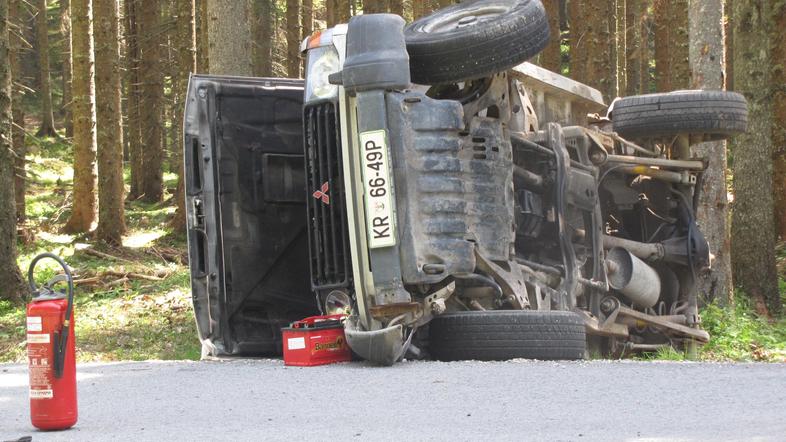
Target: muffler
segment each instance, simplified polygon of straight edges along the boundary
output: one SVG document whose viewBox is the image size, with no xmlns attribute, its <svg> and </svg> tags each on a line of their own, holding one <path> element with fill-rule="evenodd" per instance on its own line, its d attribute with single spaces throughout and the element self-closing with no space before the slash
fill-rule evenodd
<svg viewBox="0 0 786 442">
<path fill-rule="evenodd" d="M 627 250 L 621 247 L 614 247 L 607 252 L 606 259 L 606 266 L 608 274 L 608 281 L 610 286 L 621 293 L 638 306 L 646 308 L 653 307 L 658 301 L 661 290 L 661 280 L 657 272 L 650 266 Z"/>
</svg>

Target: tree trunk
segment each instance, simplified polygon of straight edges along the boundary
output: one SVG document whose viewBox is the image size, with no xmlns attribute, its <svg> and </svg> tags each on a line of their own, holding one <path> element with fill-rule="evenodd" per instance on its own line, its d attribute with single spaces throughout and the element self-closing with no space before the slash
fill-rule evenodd
<svg viewBox="0 0 786 442">
<path fill-rule="evenodd" d="M 11 76 L 9 58 L 8 0 L 0 0 L 0 288 L 0 299 L 6 299 L 18 304 L 23 300 L 26 289 L 17 263 L 15 206 L 14 189 L 14 163 L 12 157 L 11 135 L 10 133 L 12 121 L 11 112 Z"/>
<path fill-rule="evenodd" d="M 70 0 L 60 0 L 60 30 L 63 38 L 62 69 L 62 87 L 63 91 L 62 100 L 62 110 L 64 117 L 64 122 L 65 134 L 67 138 L 73 138 L 73 119 L 71 110 L 72 98 L 71 88 L 72 78 L 72 61 L 71 56 L 72 50 L 72 46 L 70 6 Z"/>
<path fill-rule="evenodd" d="M 786 240 L 786 66 L 786 31 L 786 2 L 777 2 L 773 7 L 773 24 L 771 36 L 772 58 L 772 79 L 774 87 L 774 94 L 772 98 L 773 108 L 773 139 L 775 150 L 773 155 L 774 175 L 774 181 L 773 190 L 775 198 L 775 210 L 776 230 L 781 240 Z"/>
<path fill-rule="evenodd" d="M 256 13 L 256 18 L 254 21 L 255 50 L 254 57 L 254 75 L 261 77 L 269 77 L 273 76 L 273 64 L 274 28 L 273 15 L 275 12 L 275 6 L 271 0 L 256 0 L 254 5 Z"/>
<path fill-rule="evenodd" d="M 300 0 L 286 0 L 286 30 L 287 52 L 287 73 L 290 78 L 300 78 L 300 54 L 299 52 L 300 42 L 299 16 Z"/>
<path fill-rule="evenodd" d="M 209 73 L 209 62 L 208 57 L 209 41 L 207 4 L 207 0 L 199 0 L 196 12 L 197 17 L 195 21 L 197 29 L 197 72 L 202 73 Z M 262 0 L 260 2 L 270 3 L 274 0 Z"/>
<path fill-rule="evenodd" d="M 162 169 L 164 153 L 162 142 L 163 126 L 161 120 L 161 115 L 163 103 L 163 68 L 161 64 L 160 37 L 162 29 L 160 21 L 159 3 L 154 0 L 142 0 L 139 4 L 138 26 L 141 57 L 139 66 L 141 87 L 139 116 L 140 114 L 142 168 L 141 181 L 142 198 L 149 202 L 160 202 L 163 197 L 163 173 Z"/>
<path fill-rule="evenodd" d="M 71 216 L 64 228 L 65 233 L 80 233 L 90 231 L 96 215 L 96 138 L 95 125 L 96 119 L 95 98 L 92 9 L 91 0 L 73 0 L 72 5 L 73 47 L 73 88 L 74 144 L 74 177 L 73 182 L 74 198 Z"/>
<path fill-rule="evenodd" d="M 121 245 L 125 226 L 123 167 L 123 152 L 121 106 L 121 88 L 119 46 L 120 37 L 118 28 L 119 16 L 117 0 L 98 0 L 95 4 L 94 24 L 95 28 L 97 147 L 99 218 L 96 234 L 98 239 L 112 245 Z"/>
<path fill-rule="evenodd" d="M 23 94 L 21 81 L 22 71 L 20 60 L 23 43 L 22 34 L 22 22 L 19 13 L 19 5 L 22 0 L 9 0 L 9 42 L 10 46 L 9 57 L 9 65 L 12 82 L 11 90 L 12 98 L 12 111 L 11 144 L 13 148 L 15 198 L 16 210 L 16 218 L 19 223 L 26 221 L 25 191 L 26 187 L 26 163 L 25 159 L 27 150 L 25 142 L 25 130 L 24 111 L 22 103 Z"/>
<path fill-rule="evenodd" d="M 142 195 L 143 169 L 141 132 L 140 99 L 140 74 L 139 65 L 140 61 L 139 38 L 139 29 L 137 21 L 139 6 L 139 0 L 124 0 L 125 9 L 126 65 L 126 106 L 127 130 L 124 135 L 127 141 L 130 170 L 130 191 L 127 198 L 134 200 Z"/>
<path fill-rule="evenodd" d="M 624 95 L 627 88 L 627 46 L 629 43 L 627 40 L 627 21 L 626 0 L 616 0 L 616 28 L 615 32 L 616 36 L 616 73 L 617 77 L 616 88 L 616 96 Z"/>
<path fill-rule="evenodd" d="M 313 0 L 302 0 L 301 25 L 301 41 L 311 35 L 313 31 L 313 21 L 314 17 L 313 10 Z"/>
<path fill-rule="evenodd" d="M 207 0 L 208 24 L 208 34 L 209 44 L 208 48 L 209 72 L 214 75 L 253 76 L 253 60 L 251 48 L 251 10 L 249 0 Z M 294 27 L 299 38 L 299 27 L 296 23 Z"/>
<path fill-rule="evenodd" d="M 576 30 L 571 29 L 571 37 L 573 41 L 571 45 L 571 77 L 601 91 L 606 99 L 616 96 L 616 84 L 614 72 L 616 65 L 612 50 L 615 45 L 612 32 L 614 28 L 614 21 L 609 18 L 614 16 L 615 11 L 611 7 L 613 2 L 608 0 L 578 3 L 574 5 L 571 1 L 571 25 L 576 26 Z"/>
<path fill-rule="evenodd" d="M 736 0 L 734 4 L 734 43 L 735 85 L 737 90 L 746 96 L 749 106 L 748 132 L 733 139 L 734 148 L 733 176 L 734 198 L 732 217 L 732 262 L 735 281 L 756 302 L 757 310 L 761 313 L 779 314 L 781 309 L 775 262 L 775 236 L 772 185 L 772 103 L 770 37 L 771 3 L 767 0 Z"/>
<path fill-rule="evenodd" d="M 587 3 L 583 3 L 579 0 L 569 0 L 568 7 L 570 34 L 570 65 L 569 74 L 570 78 L 581 82 L 585 81 L 587 74 L 587 66 L 589 45 L 587 35 L 589 31 L 588 24 L 585 15 L 587 11 Z"/>
<path fill-rule="evenodd" d="M 182 110 L 185 105 L 185 97 L 188 81 L 188 73 L 196 70 L 195 0 L 177 0 L 176 7 L 177 17 L 176 21 L 177 33 L 176 41 L 177 53 L 177 65 L 173 79 L 176 115 L 175 124 L 177 129 L 175 133 L 176 145 L 174 152 L 174 163 L 178 176 L 178 184 L 176 194 L 177 208 L 174 216 L 170 224 L 176 231 L 184 231 L 186 225 L 185 186 L 185 176 L 183 156 L 185 147 L 182 130 L 183 124 Z"/>
<path fill-rule="evenodd" d="M 732 294 L 730 251 L 730 233 L 728 227 L 728 202 L 726 185 L 727 151 L 725 141 L 697 144 L 692 149 L 695 157 L 708 158 L 708 166 L 702 175 L 697 214 L 697 222 L 709 243 L 710 249 L 715 256 L 711 271 L 699 279 L 699 289 L 706 301 L 711 302 L 716 300 L 725 305 L 730 302 Z M 718 0 L 690 1 L 689 19 L 691 83 L 691 89 L 723 90 L 723 0 Z"/>
<path fill-rule="evenodd" d="M 36 136 L 56 136 L 54 125 L 53 110 L 51 88 L 49 54 L 48 22 L 47 19 L 47 0 L 36 0 L 35 5 L 37 9 L 36 22 L 36 47 L 38 55 L 39 67 L 39 97 L 41 101 L 41 126 Z"/>
<path fill-rule="evenodd" d="M 734 60 L 733 51 L 734 44 L 733 43 L 733 0 L 724 0 L 724 12 L 725 16 L 724 25 L 724 32 L 725 36 L 724 43 L 725 48 L 724 57 L 726 69 L 725 76 L 725 89 L 730 91 L 735 90 L 733 79 Z"/>
<path fill-rule="evenodd" d="M 684 89 L 690 84 L 690 70 L 688 62 L 689 55 L 688 46 L 688 0 L 655 0 L 655 47 L 656 69 L 656 84 L 659 92 L 666 92 L 674 90 Z"/>
<path fill-rule="evenodd" d="M 363 0 L 363 13 L 366 14 L 379 13 L 383 13 L 387 12 L 387 8 L 384 0 Z"/>
<path fill-rule="evenodd" d="M 404 0 L 390 0 L 388 4 L 388 9 L 390 13 L 399 15 L 403 17 L 405 13 Z"/>
<path fill-rule="evenodd" d="M 354 0 L 334 0 L 336 4 L 335 16 L 336 24 L 348 23 L 350 19 L 353 15 L 355 13 L 354 8 Z"/>
<path fill-rule="evenodd" d="M 641 10 L 642 4 L 642 0 L 624 0 L 625 4 L 625 39 L 626 43 L 625 48 L 625 64 L 626 82 L 624 90 L 626 95 L 630 96 L 639 94 L 641 87 L 641 71 L 642 66 L 641 59 L 643 55 L 641 48 L 647 44 L 642 34 L 642 27 L 640 23 L 642 16 Z"/>
<path fill-rule="evenodd" d="M 651 47 L 652 37 L 652 18 L 649 12 L 650 6 L 652 4 L 651 0 L 642 0 L 640 25 L 641 33 L 641 39 L 640 46 L 641 54 L 639 59 L 640 65 L 639 71 L 640 75 L 639 84 L 639 94 L 645 94 L 650 93 L 651 89 L 651 71 L 650 62 L 653 51 Z"/>
<path fill-rule="evenodd" d="M 557 0 L 546 0 L 544 4 L 548 18 L 550 30 L 550 40 L 547 46 L 541 53 L 539 57 L 540 65 L 546 69 L 557 73 L 561 73 L 561 42 L 560 19 L 560 2 Z"/>
</svg>

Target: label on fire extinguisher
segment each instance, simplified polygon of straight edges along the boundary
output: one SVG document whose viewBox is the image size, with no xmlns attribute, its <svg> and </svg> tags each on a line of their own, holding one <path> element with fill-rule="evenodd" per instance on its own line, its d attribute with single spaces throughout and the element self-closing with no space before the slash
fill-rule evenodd
<svg viewBox="0 0 786 442">
<path fill-rule="evenodd" d="M 27 333 L 27 344 L 46 344 L 50 343 L 50 333 L 39 334 L 35 334 Z"/>
<path fill-rule="evenodd" d="M 38 332 L 42 331 L 42 317 L 30 316 L 32 317 L 28 317 L 26 322 L 27 326 L 27 332 Z"/>
<path fill-rule="evenodd" d="M 28 345 L 28 364 L 30 379 L 30 384 L 29 395 L 30 399 L 49 399 L 53 398 L 53 394 L 48 355 L 48 350 L 46 346 L 36 345 Z M 28 342 L 30 342 L 30 336 L 47 336 L 46 344 L 49 342 L 49 334 L 28 334 Z"/>
</svg>

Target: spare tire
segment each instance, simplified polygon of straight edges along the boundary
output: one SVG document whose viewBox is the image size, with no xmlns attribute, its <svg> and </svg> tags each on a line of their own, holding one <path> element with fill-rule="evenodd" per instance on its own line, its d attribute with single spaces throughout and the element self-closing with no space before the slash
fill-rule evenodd
<svg viewBox="0 0 786 442">
<path fill-rule="evenodd" d="M 405 28 L 405 37 L 410 59 L 411 80 L 416 84 L 435 84 L 455 82 L 489 76 L 515 66 L 538 54 L 547 45 L 550 33 L 545 10 L 540 0 L 469 0 L 439 10 L 415 21 Z"/>
<path fill-rule="evenodd" d="M 723 139 L 735 134 L 745 132 L 747 128 L 747 102 L 741 94 L 724 91 L 713 91 L 687 90 L 668 93 L 652 94 L 622 98 L 614 102 L 611 114 L 614 131 L 624 137 L 633 139 L 644 138 L 672 137 L 680 134 L 705 135 L 710 139 Z"/>
<path fill-rule="evenodd" d="M 554 311 L 498 310 L 500 311 L 480 311 L 449 313 L 436 317 L 430 322 L 429 335 L 429 346 L 432 356 L 441 361 L 474 360 L 493 361 L 519 358 L 547 360 L 576 360 L 585 358 L 586 340 L 584 323 L 580 316 L 572 312 Z"/>
</svg>

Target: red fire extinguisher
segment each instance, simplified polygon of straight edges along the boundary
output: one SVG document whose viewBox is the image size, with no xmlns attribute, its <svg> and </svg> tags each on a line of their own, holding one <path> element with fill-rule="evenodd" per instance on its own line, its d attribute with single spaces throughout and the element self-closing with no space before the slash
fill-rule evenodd
<svg viewBox="0 0 786 442">
<path fill-rule="evenodd" d="M 75 345 L 73 311 L 73 280 L 69 267 L 62 259 L 52 253 L 43 253 L 34 258 L 29 267 L 28 280 L 33 297 L 27 308 L 27 346 L 30 386 L 29 393 L 32 425 L 43 430 L 63 430 L 72 427 L 77 421 L 76 375 L 75 358 Z M 35 265 L 44 258 L 50 258 L 58 262 L 64 270 L 64 274 L 55 276 L 42 286 L 37 288 L 34 279 Z M 53 286 L 64 282 L 67 286 L 67 293 L 57 291 Z"/>
</svg>

